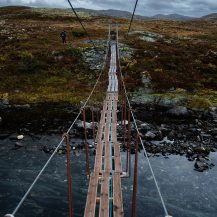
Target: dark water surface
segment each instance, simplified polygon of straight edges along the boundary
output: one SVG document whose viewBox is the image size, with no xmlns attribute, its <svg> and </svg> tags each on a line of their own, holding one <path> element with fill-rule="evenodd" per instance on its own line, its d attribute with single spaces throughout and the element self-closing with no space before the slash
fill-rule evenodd
<svg viewBox="0 0 217 217">
<path fill-rule="evenodd" d="M 178 217 L 217 217 L 217 166 L 207 172 L 200 173 L 193 170 L 194 162 L 190 162 L 184 157 L 172 155 L 167 159 L 160 157 L 151 157 L 150 159 L 169 212 L 172 215 Z M 48 144 L 58 144 L 61 136 L 53 135 L 40 135 L 32 137 L 26 136 L 22 142 L 25 146 L 14 151 L 14 142 L 8 139 L 0 140 L 0 216 L 12 212 L 50 155 L 44 153 L 41 149 L 42 146 Z M 16 217 L 67 217 L 67 192 L 66 169 L 66 156 L 57 154 L 52 161 L 20 209 L 17 213 Z M 138 192 L 137 201 L 137 217 L 163 217 L 164 213 L 146 160 L 142 154 L 139 154 L 139 161 Z M 88 183 L 85 172 L 85 155 L 83 150 L 72 157 L 73 195 L 73 202 L 76 217 L 83 216 L 85 206 Z M 132 191 L 132 176 L 131 179 L 123 179 L 122 183 L 124 203 L 125 216 L 130 216 Z M 217 153 L 211 153 L 212 162 L 217 165 Z M 90 150 L 92 167 L 93 166 L 94 156 Z M 125 153 L 122 153 L 123 163 L 125 160 Z"/>
</svg>

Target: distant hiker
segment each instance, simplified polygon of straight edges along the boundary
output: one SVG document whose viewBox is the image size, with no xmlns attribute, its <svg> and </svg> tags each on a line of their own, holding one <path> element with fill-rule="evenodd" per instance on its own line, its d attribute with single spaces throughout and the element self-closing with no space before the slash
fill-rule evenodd
<svg viewBox="0 0 217 217">
<path fill-rule="evenodd" d="M 62 43 L 66 43 L 66 31 L 62 31 L 60 34 L 60 36 L 62 39 Z"/>
</svg>

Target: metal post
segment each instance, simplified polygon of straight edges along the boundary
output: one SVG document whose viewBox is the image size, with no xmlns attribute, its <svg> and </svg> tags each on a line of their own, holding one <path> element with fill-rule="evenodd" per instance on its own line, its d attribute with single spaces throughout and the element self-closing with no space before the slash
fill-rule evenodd
<svg viewBox="0 0 217 217">
<path fill-rule="evenodd" d="M 98 125 L 99 123 L 99 113 L 98 108 L 96 112 L 97 113 L 96 116 Z"/>
<path fill-rule="evenodd" d="M 130 145 L 131 141 L 131 108 L 128 108 L 128 131 L 127 136 L 128 140 L 127 145 L 127 172 L 129 172 L 129 178 L 131 175 L 131 155 L 130 151 L 131 147 Z"/>
<path fill-rule="evenodd" d="M 83 115 L 83 122 L 84 132 L 85 142 L 86 156 L 86 172 L 88 176 L 89 178 L 90 176 L 90 172 L 89 159 L 88 146 L 87 139 L 86 124 L 86 116 L 85 109 L 84 107 L 82 111 Z"/>
<path fill-rule="evenodd" d="M 138 167 L 138 142 L 139 136 L 138 134 L 136 138 L 135 151 L 135 157 L 134 172 L 133 190 L 132 203 L 131 217 L 136 217 L 136 203 L 137 187 L 137 183 Z"/>
<path fill-rule="evenodd" d="M 124 93 L 124 145 L 126 145 L 126 97 Z"/>
<path fill-rule="evenodd" d="M 72 183 L 71 168 L 70 153 L 71 149 L 69 141 L 69 134 L 65 133 L 63 136 L 66 144 L 67 155 L 66 153 L 67 159 L 67 171 L 68 187 L 68 203 L 69 213 L 69 217 L 73 217 L 75 215 L 73 215 L 72 198 Z"/>
<path fill-rule="evenodd" d="M 124 112 L 124 107 L 123 109 L 124 105 L 123 92 L 122 94 L 122 102 L 121 115 L 121 124 L 123 128 L 123 126 Z"/>
<path fill-rule="evenodd" d="M 95 122 L 94 117 L 94 112 L 92 107 L 91 114 L 92 118 L 92 122 L 93 136 L 93 140 L 95 146 L 95 124 L 94 120 Z"/>
</svg>

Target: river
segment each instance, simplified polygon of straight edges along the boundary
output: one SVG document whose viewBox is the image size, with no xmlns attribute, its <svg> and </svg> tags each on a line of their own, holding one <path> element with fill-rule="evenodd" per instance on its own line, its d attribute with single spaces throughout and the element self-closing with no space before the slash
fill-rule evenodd
<svg viewBox="0 0 217 217">
<path fill-rule="evenodd" d="M 217 180 L 217 167 L 214 167 L 210 170 L 200 173 L 193 170 L 194 166 L 194 162 L 188 161 L 185 156 L 169 155 L 168 158 L 162 156 L 156 157 L 150 157 L 150 159 L 164 199 L 169 212 L 172 216 L 181 217 L 217 217 L 217 190 L 216 186 Z M 24 147 L 15 150 L 15 142 L 7 138 L 0 141 L 0 172 L 1 176 L 0 183 L 0 216 L 12 212 L 48 158 L 49 154 L 44 153 L 40 148 L 46 144 L 58 144 L 61 136 L 54 134 L 44 135 L 39 135 L 25 136 L 22 142 Z M 16 217 L 58 217 L 67 216 L 67 192 L 66 169 L 66 155 L 57 154 L 41 177 L 23 205 L 17 213 Z M 139 156 L 137 206 L 137 217 L 163 217 L 164 213 L 146 160 L 142 152 Z M 88 183 L 85 172 L 85 154 L 83 150 L 72 155 L 73 201 L 75 216 L 79 217 L 83 216 L 85 206 Z M 122 183 L 124 203 L 125 216 L 130 216 L 131 208 L 132 187 L 133 179 L 123 179 Z M 211 153 L 210 157 L 215 165 L 217 165 L 217 153 Z M 93 166 L 94 159 L 93 150 L 90 150 L 91 164 Z M 125 163 L 125 153 L 122 151 L 122 159 Z M 74 139 L 75 143 L 81 142 Z"/>
</svg>

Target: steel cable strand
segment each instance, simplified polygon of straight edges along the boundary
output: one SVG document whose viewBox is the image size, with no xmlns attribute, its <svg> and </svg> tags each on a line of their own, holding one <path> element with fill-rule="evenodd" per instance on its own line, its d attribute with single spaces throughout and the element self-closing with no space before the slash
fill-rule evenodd
<svg viewBox="0 0 217 217">
<path fill-rule="evenodd" d="M 90 42 L 93 44 L 94 48 L 96 48 L 95 44 L 94 43 L 86 29 L 83 24 L 81 20 L 73 6 L 70 0 L 67 0 L 72 10 L 76 17 L 83 29 L 86 33 L 88 37 Z"/>
<path fill-rule="evenodd" d="M 118 62 L 120 70 L 121 79 L 124 91 L 125 96 L 127 100 L 128 107 L 130 110 L 134 125 L 139 136 L 139 139 L 141 144 L 146 158 L 152 175 L 154 182 L 160 198 L 164 211 L 166 216 L 169 216 L 168 213 L 164 200 L 162 195 L 157 181 L 152 167 L 150 161 L 148 157 L 148 155 L 143 142 L 141 137 L 140 134 L 135 118 L 133 111 L 132 112 L 130 101 L 127 93 L 126 88 L 124 81 L 123 74 L 122 76 L 122 71 L 120 65 L 119 56 L 120 58 L 120 52 L 118 48 Z"/>
<path fill-rule="evenodd" d="M 143 142 L 141 136 L 139 136 L 139 139 L 141 144 L 146 158 L 151 172 L 153 177 L 153 179 L 155 183 L 159 196 L 161 200 L 162 205 L 164 209 L 165 215 L 168 216 L 168 212 L 163 198 L 157 181 L 152 167 L 146 150 Z M 133 121 L 135 127 L 138 134 L 140 134 L 135 118 L 134 114 L 133 113 L 132 108 L 131 110 L 131 114 Z M 131 106 L 128 96 L 126 92 L 126 88 L 124 82 L 123 84 L 124 90 L 127 100 L 129 108 L 131 108 Z M 123 77 L 121 73 L 121 78 L 123 83 Z"/>
<path fill-rule="evenodd" d="M 133 14 L 132 14 L 129 26 L 127 33 L 127 38 L 128 36 L 128 35 L 131 29 L 132 24 L 134 17 L 137 6 L 138 2 L 138 0 L 136 0 L 134 7 Z"/>
</svg>

